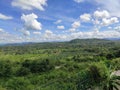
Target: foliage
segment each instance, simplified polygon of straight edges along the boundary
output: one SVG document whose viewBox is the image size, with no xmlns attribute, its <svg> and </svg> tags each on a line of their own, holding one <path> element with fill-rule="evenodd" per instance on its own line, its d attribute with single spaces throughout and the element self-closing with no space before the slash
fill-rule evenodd
<svg viewBox="0 0 120 90">
<path fill-rule="evenodd" d="M 10 61 L 0 61 L 0 77 L 9 77 L 13 75 L 12 65 Z"/>
<path fill-rule="evenodd" d="M 114 75 L 111 75 L 111 69 L 113 73 L 116 70 L 120 70 L 120 41 L 112 41 L 100 39 L 76 39 L 69 42 L 53 42 L 37 43 L 19 44 L 15 44 L 0 46 L 0 90 L 85 90 L 90 89 L 94 90 L 95 87 L 100 88 L 100 90 L 106 89 L 110 88 L 106 86 L 111 86 L 112 84 L 116 82 L 115 77 Z"/>
</svg>

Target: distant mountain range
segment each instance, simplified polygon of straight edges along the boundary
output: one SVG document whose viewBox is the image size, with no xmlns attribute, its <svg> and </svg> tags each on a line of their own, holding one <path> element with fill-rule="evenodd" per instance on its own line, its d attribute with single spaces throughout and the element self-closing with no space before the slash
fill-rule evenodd
<svg viewBox="0 0 120 90">
<path fill-rule="evenodd" d="M 29 44 L 34 44 L 36 42 L 23 42 L 19 43 L 12 43 L 0 44 L 0 46 L 16 46 Z"/>
<path fill-rule="evenodd" d="M 90 39 L 75 39 L 68 41 L 63 41 L 66 42 L 71 43 L 75 43 L 88 42 L 100 42 L 113 41 L 120 41 L 120 38 L 107 38 L 101 39 L 94 38 Z M 44 42 L 23 42 L 21 43 L 10 43 L 4 44 L 0 44 L 0 46 L 14 46 L 25 45 L 29 44 L 42 43 L 46 43 Z M 54 42 L 45 42 L 48 43 L 56 43 Z"/>
<path fill-rule="evenodd" d="M 107 40 L 111 40 L 120 41 L 120 38 L 104 38 Z"/>
<path fill-rule="evenodd" d="M 74 43 L 85 42 L 99 42 L 97 41 L 102 42 L 111 41 L 107 39 L 99 39 L 93 38 L 91 39 L 74 39 L 70 41 L 70 43 Z"/>
</svg>

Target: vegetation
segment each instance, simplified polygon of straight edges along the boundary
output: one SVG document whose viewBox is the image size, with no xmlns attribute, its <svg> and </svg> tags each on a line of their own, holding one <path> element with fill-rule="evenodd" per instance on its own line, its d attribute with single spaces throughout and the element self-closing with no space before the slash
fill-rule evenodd
<svg viewBox="0 0 120 90">
<path fill-rule="evenodd" d="M 39 43 L 17 44 L 10 44 L 2 46 L 0 46 L 0 90 L 89 90 L 87 89 L 96 90 L 119 90 L 120 88 L 120 77 L 112 73 L 115 71 L 120 70 L 120 41 L 112 41 L 100 39 L 74 39 L 76 40 L 72 40 L 69 42 L 65 42 Z"/>
</svg>

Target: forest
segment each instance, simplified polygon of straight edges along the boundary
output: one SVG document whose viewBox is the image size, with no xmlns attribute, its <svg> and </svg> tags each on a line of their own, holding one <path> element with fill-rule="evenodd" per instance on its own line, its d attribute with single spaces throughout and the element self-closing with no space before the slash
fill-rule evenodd
<svg viewBox="0 0 120 90">
<path fill-rule="evenodd" d="M 0 48 L 0 90 L 120 90 L 120 77 L 119 75 L 115 75 L 114 72 L 120 70 L 120 40 L 95 39 L 74 39 L 74 40 L 63 42 L 53 42 L 33 43 L 11 44 L 1 45 Z"/>
</svg>

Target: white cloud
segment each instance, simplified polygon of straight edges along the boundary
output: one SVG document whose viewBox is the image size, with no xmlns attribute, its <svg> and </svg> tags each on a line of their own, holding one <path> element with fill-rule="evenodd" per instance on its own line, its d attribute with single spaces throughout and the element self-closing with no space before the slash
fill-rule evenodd
<svg viewBox="0 0 120 90">
<path fill-rule="evenodd" d="M 109 20 L 111 20 L 111 23 L 118 23 L 119 21 L 117 17 L 113 17 Z"/>
<path fill-rule="evenodd" d="M 115 16 L 120 17 L 120 11 L 119 13 L 120 5 L 120 0 L 113 0 L 115 1 L 111 0 L 93 0 L 93 4 L 94 3 L 101 9 L 103 9 L 109 11 L 112 16 Z M 73 0 L 76 1 L 77 3 L 86 2 L 84 1 L 91 2 L 91 0 Z"/>
<path fill-rule="evenodd" d="M 94 12 L 94 17 L 97 18 L 109 18 L 110 16 L 109 12 L 105 10 L 101 11 L 98 11 L 98 10 Z"/>
<path fill-rule="evenodd" d="M 112 31 L 107 31 L 99 32 L 97 36 L 95 37 L 100 38 L 120 38 L 120 33 L 114 30 L 110 30 Z"/>
<path fill-rule="evenodd" d="M 77 32 L 73 32 L 70 34 L 54 34 L 51 30 L 47 30 L 46 29 L 45 34 L 43 34 L 36 36 L 30 37 L 22 36 L 24 37 L 13 35 L 15 34 L 4 33 L 0 33 L 0 42 L 5 43 L 9 43 L 24 42 L 37 42 L 52 41 L 64 41 L 73 39 L 78 38 L 82 39 L 91 38 L 120 38 L 120 32 L 113 30 L 102 31 L 98 33 L 93 32 L 95 31 L 81 32 L 82 31 Z"/>
<path fill-rule="evenodd" d="M 24 22 L 25 29 L 30 30 L 41 30 L 42 28 L 42 24 L 36 20 L 38 17 L 36 14 L 32 13 L 33 14 L 24 15 L 24 13 L 21 17 L 21 21 L 22 19 L 25 23 Z"/>
<path fill-rule="evenodd" d="M 115 1 L 111 0 L 94 0 L 96 1 L 99 6 L 100 4 L 100 8 L 104 9 L 109 11 L 112 16 L 116 16 L 120 17 L 120 11 L 119 13 L 120 9 L 119 11 L 120 7 L 120 0 L 113 0 Z"/>
<path fill-rule="evenodd" d="M 71 28 L 70 27 L 69 32 L 75 32 L 77 30 L 75 28 Z"/>
<path fill-rule="evenodd" d="M 84 14 L 80 16 L 80 19 L 84 22 L 89 22 L 91 18 L 91 15 L 89 14 Z"/>
<path fill-rule="evenodd" d="M 80 27 L 80 22 L 79 21 L 75 21 L 72 25 L 72 28 L 76 28 L 75 29 Z"/>
<path fill-rule="evenodd" d="M 119 32 L 120 32 L 120 26 L 118 26 L 114 27 L 115 30 Z"/>
<path fill-rule="evenodd" d="M 57 26 L 58 29 L 65 29 L 65 28 L 62 24 L 61 26 Z"/>
<path fill-rule="evenodd" d="M 46 30 L 45 32 L 45 36 L 44 34 L 45 38 L 48 38 L 53 35 L 53 32 L 50 30 Z"/>
<path fill-rule="evenodd" d="M 82 37 L 83 33 L 81 32 L 75 32 L 71 33 L 71 34 L 69 38 L 72 39 L 78 38 Z"/>
<path fill-rule="evenodd" d="M 102 21 L 102 25 L 107 26 L 111 24 L 111 20 L 109 19 L 103 18 Z"/>
<path fill-rule="evenodd" d="M 0 42 L 3 43 L 10 43 L 23 42 L 23 39 L 19 36 L 18 36 L 15 34 L 11 34 L 7 32 L 2 32 L 4 33 L 0 33 Z"/>
<path fill-rule="evenodd" d="M 93 32 L 95 31 L 87 32 L 77 32 L 71 33 L 70 38 L 69 36 L 70 39 L 79 38 L 85 39 L 86 38 L 120 38 L 120 33 L 116 31 L 112 30 L 110 31 L 102 31 L 98 33 Z M 68 37 L 67 36 L 67 38 L 68 38 Z"/>
<path fill-rule="evenodd" d="M 50 35 L 54 34 L 53 33 L 51 30 L 47 30 L 46 29 L 45 34 Z"/>
<path fill-rule="evenodd" d="M 95 19 L 92 19 L 94 25 L 96 25 L 100 24 L 100 21 L 97 19 L 93 20 Z"/>
<path fill-rule="evenodd" d="M 84 1 L 85 0 L 74 0 L 75 2 L 80 3 Z"/>
<path fill-rule="evenodd" d="M 0 19 L 4 20 L 8 20 L 13 19 L 13 17 L 4 15 L 5 14 L 0 13 Z"/>
<path fill-rule="evenodd" d="M 5 31 L 1 28 L 0 27 L 0 32 L 4 32 Z"/>
<path fill-rule="evenodd" d="M 106 26 L 116 23 L 120 22 L 119 21 L 117 17 L 113 17 L 109 19 L 103 18 L 102 21 L 102 25 Z"/>
<path fill-rule="evenodd" d="M 30 32 L 26 30 L 22 30 L 20 31 L 24 34 L 22 35 L 29 36 L 30 36 Z"/>
<path fill-rule="evenodd" d="M 57 21 L 53 23 L 58 24 L 62 22 L 62 20 L 57 20 Z"/>
<path fill-rule="evenodd" d="M 20 7 L 22 9 L 26 10 L 30 10 L 37 9 L 43 11 L 45 9 L 42 7 L 47 5 L 47 0 L 13 0 L 12 5 L 13 6 Z"/>
<path fill-rule="evenodd" d="M 112 29 L 111 25 L 110 27 L 109 25 L 108 29 Z"/>
<path fill-rule="evenodd" d="M 38 35 L 42 34 L 40 33 L 42 32 L 33 32 L 33 34 Z"/>
<path fill-rule="evenodd" d="M 99 31 L 100 31 L 102 27 L 106 26 L 109 27 L 114 24 L 114 26 L 118 24 L 119 22 L 119 18 L 114 16 L 114 17 L 110 15 L 110 14 L 107 10 L 103 10 L 99 11 L 97 10 L 93 13 L 92 20 L 92 21 L 94 29 L 98 30 L 95 32 L 99 33 Z M 109 29 L 109 28 L 108 27 L 108 29 Z"/>
<path fill-rule="evenodd" d="M 115 16 L 120 17 L 120 11 L 119 13 L 120 9 L 119 11 L 120 7 L 120 0 L 113 0 L 115 1 L 111 0 L 93 0 L 93 4 L 94 3 L 98 6 L 99 6 L 100 9 L 103 9 L 109 11 L 112 16 Z M 77 3 L 86 2 L 84 1 L 91 2 L 91 0 L 73 0 L 76 1 Z"/>
</svg>

